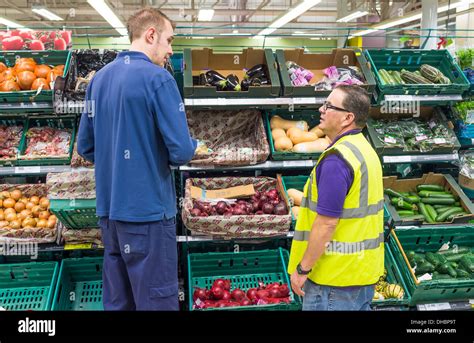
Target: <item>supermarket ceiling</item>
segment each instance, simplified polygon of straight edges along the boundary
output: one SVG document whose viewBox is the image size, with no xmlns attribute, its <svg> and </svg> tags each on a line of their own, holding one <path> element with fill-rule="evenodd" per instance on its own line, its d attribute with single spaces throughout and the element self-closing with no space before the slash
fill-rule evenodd
<svg viewBox="0 0 474 343">
<path fill-rule="evenodd" d="M 29 28 L 72 27 L 75 35 L 88 34 L 110 36 L 119 36 L 121 34 L 112 28 L 118 26 L 108 23 L 92 3 L 107 5 L 119 19 L 119 23 L 125 24 L 129 15 L 143 6 L 152 6 L 160 9 L 178 24 L 177 34 L 208 35 L 223 34 L 244 35 L 256 35 L 280 17 L 288 13 L 290 9 L 299 5 L 300 0 L 170 0 L 166 1 L 150 0 L 81 0 L 0 0 L 0 17 Z M 341 27 L 367 27 L 380 21 L 389 20 L 402 12 L 404 17 L 421 10 L 421 1 L 413 0 L 373 0 L 367 1 L 313 0 L 315 5 L 272 34 L 290 35 L 296 31 L 302 35 L 309 34 L 326 35 L 325 29 Z M 337 19 L 357 12 L 362 11 L 364 15 L 346 22 L 336 22 Z M 210 21 L 200 21 L 201 10 L 213 10 Z M 58 16 L 60 20 L 55 21 L 47 19 L 40 13 L 47 10 Z M 451 0 L 452 3 L 469 0 Z M 338 13 L 338 3 L 343 9 Z"/>
</svg>

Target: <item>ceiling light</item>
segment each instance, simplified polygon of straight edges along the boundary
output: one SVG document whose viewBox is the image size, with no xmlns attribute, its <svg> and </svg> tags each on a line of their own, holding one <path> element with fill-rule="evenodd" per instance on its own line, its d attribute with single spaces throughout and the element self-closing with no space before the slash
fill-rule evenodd
<svg viewBox="0 0 474 343">
<path fill-rule="evenodd" d="M 322 34 L 320 33 L 298 33 L 296 32 L 291 35 L 293 36 L 322 36 Z"/>
<path fill-rule="evenodd" d="M 364 16 L 368 14 L 370 12 L 366 11 L 356 11 L 346 16 L 336 20 L 336 22 L 348 22 L 353 20 Z"/>
<path fill-rule="evenodd" d="M 54 21 L 62 21 L 63 19 L 47 9 L 45 7 L 41 6 L 33 6 L 32 9 L 32 11 L 44 17 L 49 20 Z"/>
<path fill-rule="evenodd" d="M 317 4 L 321 2 L 321 0 L 303 0 L 303 1 L 275 20 L 265 29 L 259 32 L 257 36 L 262 36 L 267 35 L 272 33 L 279 28 L 283 26 L 294 19 L 298 17 L 313 7 Z"/>
<path fill-rule="evenodd" d="M 23 28 L 24 26 L 15 22 L 9 20 L 2 17 L 0 17 L 0 24 L 2 24 L 10 28 Z"/>
<path fill-rule="evenodd" d="M 104 0 L 86 0 L 105 20 L 118 32 L 123 36 L 127 36 L 128 34 L 124 24 L 120 20 L 109 6 Z"/>
<path fill-rule="evenodd" d="M 211 21 L 215 11 L 212 9 L 201 9 L 198 14 L 198 21 Z"/>
<path fill-rule="evenodd" d="M 373 29 L 367 30 L 354 33 L 349 38 L 356 36 L 361 36 L 369 34 L 375 32 L 379 30 L 385 29 L 400 25 L 413 21 L 421 19 L 422 15 L 420 10 L 415 11 L 415 13 L 399 19 L 388 21 L 384 24 L 377 24 L 371 27 L 375 28 Z M 470 3 L 474 2 L 474 0 L 463 0 L 458 2 L 445 5 L 438 7 L 437 12 L 440 13 L 448 10 L 449 9 L 453 9 L 470 4 Z"/>
</svg>

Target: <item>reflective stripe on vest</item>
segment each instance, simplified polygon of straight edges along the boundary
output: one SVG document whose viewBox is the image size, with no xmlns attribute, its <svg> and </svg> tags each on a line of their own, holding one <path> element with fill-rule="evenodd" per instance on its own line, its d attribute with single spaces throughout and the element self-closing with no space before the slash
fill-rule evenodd
<svg viewBox="0 0 474 343">
<path fill-rule="evenodd" d="M 361 165 L 360 169 L 361 173 L 361 184 L 359 200 L 359 207 L 357 208 L 343 209 L 340 218 L 346 219 L 355 218 L 362 218 L 371 215 L 377 214 L 384 207 L 384 199 L 381 200 L 375 204 L 368 205 L 368 172 L 365 160 L 360 151 L 351 143 L 347 141 L 340 143 L 350 149 Z M 311 185 L 313 181 L 311 173 L 307 197 L 302 197 L 301 207 L 310 209 L 311 211 L 316 212 L 317 202 L 312 200 L 312 190 Z"/>
<path fill-rule="evenodd" d="M 326 248 L 326 252 L 336 252 L 341 251 L 345 252 L 356 253 L 360 252 L 364 250 L 369 250 L 379 248 L 380 244 L 384 242 L 384 234 L 380 232 L 380 235 L 376 238 L 370 239 L 366 239 L 362 241 L 358 242 L 345 242 L 331 241 Z M 309 241 L 310 231 L 295 231 L 293 238 L 294 241 L 298 241 L 305 242 Z"/>
</svg>

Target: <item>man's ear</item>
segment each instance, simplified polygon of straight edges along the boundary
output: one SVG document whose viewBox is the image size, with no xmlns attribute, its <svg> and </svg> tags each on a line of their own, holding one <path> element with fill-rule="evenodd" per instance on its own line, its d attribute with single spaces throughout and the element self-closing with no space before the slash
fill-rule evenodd
<svg viewBox="0 0 474 343">
<path fill-rule="evenodd" d="M 152 44 L 153 43 L 155 38 L 158 33 L 156 31 L 153 27 L 149 27 L 145 32 L 145 41 L 150 44 Z"/>
<path fill-rule="evenodd" d="M 344 121 L 343 122 L 343 126 L 346 127 L 347 127 L 355 123 L 355 117 L 354 113 L 350 112 L 348 112 L 345 117 Z"/>
</svg>

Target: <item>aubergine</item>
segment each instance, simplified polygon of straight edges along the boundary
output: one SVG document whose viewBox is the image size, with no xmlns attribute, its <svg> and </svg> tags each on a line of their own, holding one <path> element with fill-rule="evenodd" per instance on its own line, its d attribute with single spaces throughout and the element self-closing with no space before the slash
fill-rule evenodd
<svg viewBox="0 0 474 343">
<path fill-rule="evenodd" d="M 258 64 L 246 71 L 245 79 L 246 78 L 251 78 L 257 74 L 262 74 L 262 72 L 265 76 L 267 73 L 267 68 L 265 64 Z"/>
<path fill-rule="evenodd" d="M 225 90 L 234 91 L 241 91 L 241 87 L 240 82 L 237 76 L 233 74 L 229 74 L 226 78 L 227 82 L 227 86 Z"/>
<path fill-rule="evenodd" d="M 223 90 L 226 88 L 227 84 L 227 79 L 222 75 L 216 71 L 214 70 L 209 70 L 203 75 L 205 75 L 205 79 L 206 85 L 215 86 L 219 90 Z"/>
</svg>

